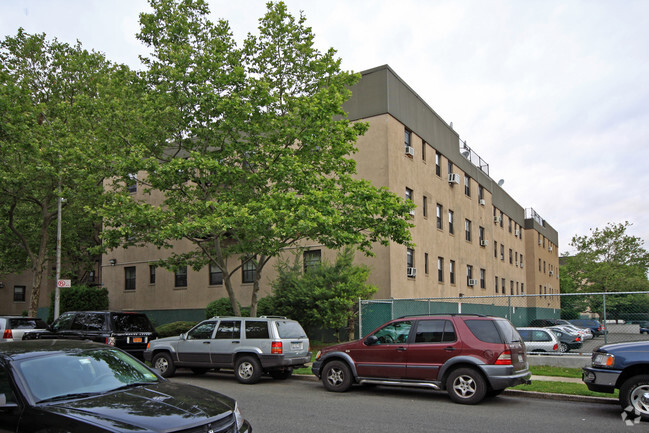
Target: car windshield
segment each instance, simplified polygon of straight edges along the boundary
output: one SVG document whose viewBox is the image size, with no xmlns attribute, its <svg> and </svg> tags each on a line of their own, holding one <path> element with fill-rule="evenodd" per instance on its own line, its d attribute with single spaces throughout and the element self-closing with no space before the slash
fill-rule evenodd
<svg viewBox="0 0 649 433">
<path fill-rule="evenodd" d="M 105 348 L 68 353 L 60 353 L 23 360 L 17 363 L 17 370 L 23 379 L 36 403 L 103 393 L 125 387 L 158 382 L 158 377 L 147 368 L 129 355 L 118 350 Z"/>
<path fill-rule="evenodd" d="M 149 332 L 153 331 L 152 325 L 146 316 L 142 314 L 124 313 L 112 313 L 112 319 L 115 325 L 115 332 Z"/>
<path fill-rule="evenodd" d="M 280 321 L 282 320 L 276 322 L 277 327 L 280 338 L 284 339 L 299 338 L 305 338 L 307 337 L 305 332 L 299 323 L 294 321 Z"/>
</svg>

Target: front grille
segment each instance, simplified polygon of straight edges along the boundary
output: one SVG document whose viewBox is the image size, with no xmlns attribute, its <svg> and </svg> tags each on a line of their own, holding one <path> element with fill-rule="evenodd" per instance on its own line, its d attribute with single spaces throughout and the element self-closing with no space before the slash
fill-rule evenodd
<svg viewBox="0 0 649 433">
<path fill-rule="evenodd" d="M 218 419 L 206 424 L 188 429 L 179 430 L 174 433 L 206 433 L 210 432 L 215 433 L 236 433 L 236 420 L 234 414 L 231 413 L 230 415 L 220 419 Z"/>
</svg>

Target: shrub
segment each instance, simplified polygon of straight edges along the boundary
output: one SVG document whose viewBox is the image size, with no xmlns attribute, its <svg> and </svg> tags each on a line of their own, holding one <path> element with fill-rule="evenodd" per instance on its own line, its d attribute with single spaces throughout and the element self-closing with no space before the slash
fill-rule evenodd
<svg viewBox="0 0 649 433">
<path fill-rule="evenodd" d="M 176 322 L 168 323 L 160 326 L 156 328 L 159 338 L 167 337 L 172 336 L 177 336 L 181 334 L 186 332 L 199 322 L 187 321 L 178 321 Z"/>
<path fill-rule="evenodd" d="M 60 295 L 59 314 L 61 314 L 67 311 L 80 311 L 107 310 L 109 306 L 108 291 L 105 287 L 91 287 L 80 285 L 76 285 L 69 288 L 60 288 Z M 52 292 L 48 318 L 48 324 L 54 320 L 54 312 L 55 292 Z"/>
<path fill-rule="evenodd" d="M 229 298 L 224 297 L 211 302 L 206 308 L 205 313 L 205 318 L 210 318 L 216 316 L 233 316 L 234 312 Z M 247 308 L 241 308 L 240 303 L 239 306 L 240 310 L 243 317 L 248 317 L 250 309 L 246 307 Z"/>
</svg>

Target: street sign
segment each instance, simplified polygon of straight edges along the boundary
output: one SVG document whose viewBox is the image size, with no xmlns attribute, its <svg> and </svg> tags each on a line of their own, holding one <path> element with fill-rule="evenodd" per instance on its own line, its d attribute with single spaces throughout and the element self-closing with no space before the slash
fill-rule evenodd
<svg viewBox="0 0 649 433">
<path fill-rule="evenodd" d="M 71 287 L 71 280 L 58 280 L 57 283 L 57 287 L 62 288 L 67 288 Z"/>
</svg>

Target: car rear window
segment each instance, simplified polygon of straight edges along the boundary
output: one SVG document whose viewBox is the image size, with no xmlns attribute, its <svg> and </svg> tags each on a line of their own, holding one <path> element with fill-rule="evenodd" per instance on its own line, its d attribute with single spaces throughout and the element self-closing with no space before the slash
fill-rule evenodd
<svg viewBox="0 0 649 433">
<path fill-rule="evenodd" d="M 305 338 L 307 337 L 305 332 L 299 323 L 294 321 L 275 321 L 280 338 L 284 339 L 297 338 Z"/>
<path fill-rule="evenodd" d="M 246 339 L 269 339 L 268 325 L 266 321 L 256 321 L 246 320 L 245 325 Z"/>
<path fill-rule="evenodd" d="M 47 326 L 43 320 L 36 318 L 13 318 L 9 320 L 9 329 L 45 329 Z"/>
<path fill-rule="evenodd" d="M 116 332 L 152 332 L 153 328 L 147 316 L 143 314 L 121 313 L 113 313 L 112 318 Z"/>
<path fill-rule="evenodd" d="M 474 335 L 477 338 L 481 341 L 489 343 L 504 343 L 503 338 L 500 333 L 496 325 L 494 320 L 476 320 L 470 319 L 464 321 L 468 327 Z"/>
</svg>

